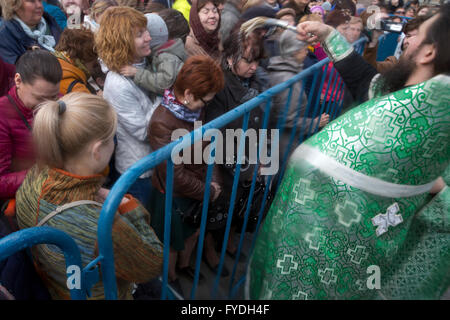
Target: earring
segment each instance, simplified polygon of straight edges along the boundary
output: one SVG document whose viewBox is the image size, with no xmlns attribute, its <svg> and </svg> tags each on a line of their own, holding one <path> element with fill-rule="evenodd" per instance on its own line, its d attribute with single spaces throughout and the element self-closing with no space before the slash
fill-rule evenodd
<svg viewBox="0 0 450 320">
<path fill-rule="evenodd" d="M 185 101 L 184 99 L 183 104 L 188 105 L 189 105 L 190 102 L 186 100 Z"/>
</svg>

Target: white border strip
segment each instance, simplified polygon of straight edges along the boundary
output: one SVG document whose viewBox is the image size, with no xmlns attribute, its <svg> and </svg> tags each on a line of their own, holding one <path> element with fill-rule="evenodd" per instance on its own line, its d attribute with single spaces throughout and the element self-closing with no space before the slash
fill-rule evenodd
<svg viewBox="0 0 450 320">
<path fill-rule="evenodd" d="M 410 185 L 403 185 L 387 182 L 380 179 L 368 176 L 349 168 L 323 153 L 317 149 L 306 144 L 301 144 L 292 156 L 293 159 L 304 159 L 312 165 L 335 179 L 340 180 L 351 186 L 375 195 L 391 198 L 400 198 L 416 196 L 430 191 L 435 183 L 436 180 L 426 184 L 414 186 Z"/>
</svg>

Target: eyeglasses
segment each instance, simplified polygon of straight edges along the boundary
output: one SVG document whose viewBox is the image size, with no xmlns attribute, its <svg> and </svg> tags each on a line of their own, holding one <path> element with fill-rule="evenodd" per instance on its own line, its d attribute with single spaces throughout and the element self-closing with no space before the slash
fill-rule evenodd
<svg viewBox="0 0 450 320">
<path fill-rule="evenodd" d="M 200 98 L 201 101 L 204 105 L 205 106 L 209 105 L 211 103 L 211 99 L 210 101 L 204 101 L 203 98 Z"/>
<path fill-rule="evenodd" d="M 404 14 L 407 12 L 403 11 L 397 11 L 394 13 L 399 14 Z"/>
</svg>

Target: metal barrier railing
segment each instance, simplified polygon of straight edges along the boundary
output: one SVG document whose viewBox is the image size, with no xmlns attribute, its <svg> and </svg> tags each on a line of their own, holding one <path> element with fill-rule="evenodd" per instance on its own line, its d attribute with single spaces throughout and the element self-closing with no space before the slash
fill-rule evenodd
<svg viewBox="0 0 450 320">
<path fill-rule="evenodd" d="M 305 70 L 288 80 L 273 87 L 234 109 L 138 161 L 123 174 L 113 186 L 102 208 L 98 224 L 98 243 L 99 255 L 85 268 L 84 272 L 100 263 L 105 295 L 105 299 L 112 300 L 117 299 L 117 291 L 112 240 L 112 228 L 114 217 L 122 198 L 133 183 L 145 172 L 155 167 L 167 160 L 164 244 L 161 299 L 172 299 L 178 296 L 168 289 L 168 278 L 171 214 L 173 187 L 173 168 L 172 155 L 211 134 L 208 130 L 220 128 L 243 116 L 243 135 L 247 129 L 250 111 L 264 104 L 264 117 L 262 129 L 267 129 L 272 102 L 271 99 L 285 90 L 290 90 L 282 116 L 277 123 L 278 132 L 283 132 L 287 113 L 292 96 L 293 85 L 302 80 L 301 93 L 298 102 L 300 106 L 305 88 L 305 78 L 313 77 L 311 89 L 307 98 L 308 104 L 305 112 L 302 126 L 292 128 L 288 145 L 285 153 L 282 158 L 277 185 L 281 181 L 291 146 L 300 144 L 304 139 L 317 131 L 319 121 L 304 134 L 306 116 L 312 107 L 312 118 L 328 113 L 331 121 L 339 115 L 343 106 L 344 83 L 333 66 L 330 70 L 327 90 L 331 88 L 331 100 L 321 99 L 321 93 L 324 85 L 328 67 L 329 59 L 327 58 Z M 58 245 L 63 249 L 67 265 L 78 265 L 81 269 L 81 259 L 75 242 L 66 233 L 47 227 L 36 227 L 19 231 L 0 240 L 0 260 L 24 248 L 37 244 L 50 243 Z M 259 163 L 255 167 L 240 238 L 229 284 L 228 298 L 234 298 L 245 280 L 245 275 L 239 278 L 234 286 L 239 258 L 242 251 L 244 237 L 253 196 Z M 224 238 L 222 245 L 218 271 L 212 287 L 211 297 L 220 298 L 217 293 L 233 216 L 240 170 L 240 166 L 238 162 L 234 178 Z M 206 187 L 204 197 L 195 268 L 195 275 L 189 298 L 195 300 L 199 277 L 201 259 L 205 234 L 210 189 Z M 216 142 L 213 136 L 211 142 L 212 146 L 207 169 L 206 186 L 210 186 L 214 164 Z M 71 299 L 85 299 L 85 294 L 93 283 L 92 278 L 87 282 L 83 276 L 82 290 L 71 290 Z M 267 187 L 262 202 L 255 231 L 250 246 L 250 252 L 252 252 L 262 219 L 262 215 L 269 190 Z M 366 39 L 361 39 L 354 44 L 357 52 L 362 53 Z M 241 139 L 238 154 L 238 160 L 243 152 L 245 139 Z M 301 115 L 299 107 L 294 119 L 296 124 Z M 314 90 L 320 74 L 322 74 L 318 91 Z M 267 176 L 266 185 L 271 185 L 273 176 Z M 299 137 L 295 142 L 297 129 L 301 129 Z M 258 161 L 261 153 L 261 144 L 258 149 Z M 249 255 L 246 262 L 247 267 L 249 262 Z"/>
<path fill-rule="evenodd" d="M 102 258 L 102 273 L 106 299 L 117 299 L 117 292 L 112 245 L 112 224 L 115 213 L 122 198 L 128 189 L 140 175 L 167 160 L 166 194 L 163 267 L 162 282 L 162 299 L 171 298 L 168 289 L 168 277 L 171 213 L 173 186 L 173 164 L 171 156 L 174 149 L 179 151 L 202 139 L 209 129 L 221 128 L 243 116 L 243 131 L 246 131 L 251 110 L 265 104 L 264 119 L 262 129 L 266 129 L 270 112 L 272 97 L 286 90 L 290 90 L 289 97 L 285 107 L 288 108 L 293 84 L 313 75 L 313 89 L 316 85 L 320 69 L 329 63 L 328 57 L 285 82 L 275 86 L 229 112 L 195 130 L 190 133 L 143 158 L 126 171 L 113 186 L 103 206 L 98 225 L 98 239 L 99 251 Z M 324 99 L 320 105 L 320 89 L 319 96 L 314 97 L 314 90 L 309 91 L 307 113 L 309 108 L 313 107 L 313 115 L 320 115 L 325 110 L 330 112 L 330 121 L 336 118 L 342 109 L 344 82 L 336 76 L 332 88 L 332 96 L 337 97 L 334 101 L 330 100 L 326 103 Z M 222 245 L 218 270 L 212 288 L 211 297 L 216 299 L 221 272 L 223 268 L 227 242 L 229 236 L 235 203 L 237 184 L 240 172 L 240 166 L 238 162 L 234 178 L 224 238 Z M 209 188 L 206 188 L 198 244 L 194 279 L 190 295 L 190 299 L 195 299 L 198 282 L 203 245 L 206 226 L 206 215 L 209 197 Z M 243 242 L 243 231 L 241 235 L 231 277 L 228 297 L 233 297 L 244 280 L 245 276 L 239 279 L 237 284 L 233 286 L 237 265 Z M 251 252 L 262 218 L 262 214 L 269 189 L 267 188 L 264 195 L 255 233 L 253 237 L 250 252 Z M 251 203 L 255 184 L 256 173 L 254 174 L 247 204 Z M 211 183 L 213 163 L 208 165 L 206 185 Z M 355 45 L 361 54 L 365 39 L 361 39 Z M 291 131 L 291 139 L 287 151 L 294 142 L 296 127 Z M 247 205 L 243 228 L 244 231 L 248 220 L 249 206 Z M 283 129 L 285 121 L 286 111 L 283 118 L 278 124 L 278 129 Z M 212 145 L 210 159 L 214 159 L 215 142 L 213 138 Z M 243 151 L 243 138 L 238 153 L 238 160 Z M 282 163 L 282 171 L 284 169 L 287 159 L 285 154 Z M 310 128 L 309 135 L 314 133 L 319 128 Z M 267 186 L 271 183 L 272 175 L 267 178 Z M 324 76 L 321 78 L 321 90 L 324 82 Z M 296 144 L 302 143 L 302 134 Z M 302 88 L 303 93 L 305 84 L 303 81 Z M 332 74 L 336 72 L 333 67 Z M 258 168 L 256 164 L 254 173 Z M 298 111 L 296 118 L 300 116 Z"/>
<path fill-rule="evenodd" d="M 82 262 L 79 249 L 74 240 L 65 232 L 49 227 L 32 227 L 11 233 L 0 240 L 0 261 L 5 259 L 17 252 L 38 244 L 52 244 L 58 246 L 63 251 L 66 264 L 66 270 L 69 270 L 77 266 L 81 278 Z M 70 289 L 70 295 L 72 300 L 85 300 L 86 296 L 85 280 L 79 279 L 80 284 L 79 288 L 74 287 Z"/>
</svg>

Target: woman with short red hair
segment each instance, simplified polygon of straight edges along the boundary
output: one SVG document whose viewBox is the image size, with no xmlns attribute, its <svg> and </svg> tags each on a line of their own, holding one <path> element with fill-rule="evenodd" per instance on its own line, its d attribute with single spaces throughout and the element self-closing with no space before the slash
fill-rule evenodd
<svg viewBox="0 0 450 320">
<path fill-rule="evenodd" d="M 172 142 L 172 135 L 175 130 L 183 129 L 187 132 L 194 131 L 194 121 L 203 121 L 204 117 L 203 109 L 224 86 L 224 80 L 223 73 L 219 65 L 211 58 L 207 56 L 192 56 L 186 60 L 178 75 L 173 87 L 165 91 L 162 103 L 156 108 L 151 119 L 148 130 L 149 143 L 154 151 Z M 194 205 L 202 201 L 206 188 L 211 188 L 210 199 L 214 202 L 222 191 L 217 179 L 214 175 L 210 186 L 205 184 L 207 163 L 195 164 L 194 159 L 195 148 L 191 147 L 190 153 L 193 159 L 188 163 L 174 164 L 173 183 L 173 207 L 171 225 L 171 243 L 169 263 L 169 282 L 182 295 L 175 268 L 178 259 L 178 272 L 184 274 L 193 279 L 194 271 L 189 265 L 191 254 L 194 248 L 199 233 L 198 228 L 183 221 L 182 214 Z M 152 178 L 153 190 L 149 206 L 152 210 L 151 224 L 161 241 L 163 241 L 164 235 L 165 191 L 166 167 L 165 162 L 155 168 Z M 203 150 L 208 144 L 203 142 L 201 155 L 203 159 Z M 207 250 L 215 248 L 204 248 Z"/>
</svg>

